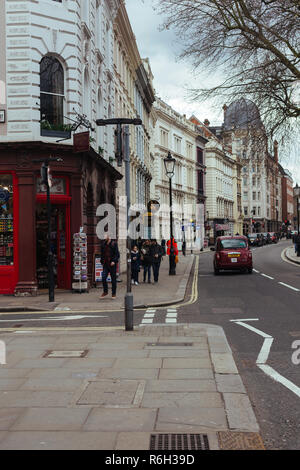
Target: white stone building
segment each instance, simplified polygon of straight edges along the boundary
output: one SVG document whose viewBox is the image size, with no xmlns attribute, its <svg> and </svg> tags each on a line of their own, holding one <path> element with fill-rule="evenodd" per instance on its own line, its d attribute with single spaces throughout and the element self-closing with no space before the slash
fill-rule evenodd
<svg viewBox="0 0 300 470">
<path fill-rule="evenodd" d="M 158 97 L 154 105 L 157 119 L 155 129 L 155 164 L 154 183 L 151 197 L 159 202 L 162 209 L 158 239 L 166 238 L 170 236 L 169 187 L 169 181 L 165 170 L 164 161 L 169 151 L 176 160 L 174 174 L 172 181 L 173 217 L 174 221 L 173 230 L 175 238 L 180 242 L 185 236 L 188 248 L 203 248 L 204 239 L 204 210 L 197 211 L 197 205 L 199 198 L 197 175 L 198 175 L 197 152 L 197 138 L 201 132 L 194 123 L 187 119 L 185 115 L 181 115 Z"/>
</svg>

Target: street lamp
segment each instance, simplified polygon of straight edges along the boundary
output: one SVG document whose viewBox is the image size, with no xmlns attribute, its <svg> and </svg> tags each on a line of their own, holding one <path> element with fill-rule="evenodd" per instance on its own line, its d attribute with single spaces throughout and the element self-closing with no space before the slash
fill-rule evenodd
<svg viewBox="0 0 300 470">
<path fill-rule="evenodd" d="M 300 202 L 300 186 L 299 188 L 297 184 L 296 187 L 294 189 L 294 196 L 296 196 L 297 206 L 297 229 L 299 235 L 299 212 L 300 206 L 299 208 Z"/>
<path fill-rule="evenodd" d="M 143 125 L 142 120 L 138 118 L 133 119 L 127 118 L 112 118 L 108 119 L 97 119 L 96 122 L 97 126 L 116 125 L 117 127 L 115 134 L 116 136 L 116 152 L 115 154 L 118 166 L 121 167 L 124 159 L 125 165 L 125 180 L 127 204 L 127 239 L 126 243 L 127 247 L 127 289 L 125 295 L 125 327 L 126 331 L 133 331 L 134 327 L 133 314 L 133 296 L 131 288 L 131 241 L 129 235 L 130 215 L 130 157 L 129 136 L 130 138 L 129 127 L 130 124 L 137 125 Z M 124 126 L 124 130 L 123 132 L 122 126 Z M 123 145 L 123 140 L 124 142 L 124 148 Z"/>
<path fill-rule="evenodd" d="M 170 152 L 168 152 L 168 156 L 164 159 L 164 163 L 167 176 L 169 179 L 169 186 L 170 208 L 170 244 L 169 267 L 169 275 L 176 275 L 176 271 L 175 252 L 173 242 L 173 221 L 172 198 L 172 178 L 174 175 L 175 164 L 176 160 L 172 157 Z"/>
</svg>

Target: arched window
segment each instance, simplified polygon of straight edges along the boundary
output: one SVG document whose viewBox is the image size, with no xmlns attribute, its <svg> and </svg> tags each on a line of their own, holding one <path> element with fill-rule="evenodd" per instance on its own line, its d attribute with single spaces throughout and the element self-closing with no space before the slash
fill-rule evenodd
<svg viewBox="0 0 300 470">
<path fill-rule="evenodd" d="M 54 56 L 45 56 L 40 63 L 40 98 L 41 120 L 42 122 L 47 123 L 52 126 L 59 126 L 63 125 L 64 107 L 64 71 L 60 62 Z"/>
</svg>

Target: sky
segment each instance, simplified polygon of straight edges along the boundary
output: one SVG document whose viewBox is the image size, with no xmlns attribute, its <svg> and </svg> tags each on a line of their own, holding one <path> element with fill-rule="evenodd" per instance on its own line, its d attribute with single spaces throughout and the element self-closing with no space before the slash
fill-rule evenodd
<svg viewBox="0 0 300 470">
<path fill-rule="evenodd" d="M 212 103 L 192 102 L 188 99 L 187 88 L 213 86 L 213 81 L 208 82 L 204 74 L 196 76 L 193 72 L 190 64 L 177 59 L 181 49 L 180 42 L 172 30 L 159 31 L 164 18 L 153 10 L 153 6 L 155 2 L 151 0 L 126 0 L 126 8 L 132 28 L 135 35 L 139 51 L 142 58 L 149 58 L 151 67 L 154 77 L 154 87 L 157 95 L 176 111 L 189 117 L 193 114 L 201 121 L 208 119 L 212 125 L 222 124 L 223 120 L 223 110 L 213 107 Z M 293 142 L 284 149 L 279 149 L 280 163 L 292 173 L 294 182 L 300 184 L 300 142 Z"/>
</svg>

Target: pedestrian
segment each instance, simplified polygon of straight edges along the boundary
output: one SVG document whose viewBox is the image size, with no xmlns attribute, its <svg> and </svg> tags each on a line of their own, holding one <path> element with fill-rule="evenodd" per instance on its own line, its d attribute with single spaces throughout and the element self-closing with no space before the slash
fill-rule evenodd
<svg viewBox="0 0 300 470">
<path fill-rule="evenodd" d="M 162 248 L 157 242 L 156 240 L 153 240 L 152 245 L 152 265 L 153 269 L 154 283 L 158 282 L 160 266 L 162 257 L 162 252 L 163 254 Z"/>
<path fill-rule="evenodd" d="M 162 256 L 165 256 L 166 254 L 166 243 L 165 239 L 162 239 L 161 242 L 162 252 Z"/>
<path fill-rule="evenodd" d="M 186 256 L 186 241 L 184 240 L 182 244 L 182 250 L 183 256 Z"/>
<path fill-rule="evenodd" d="M 297 257 L 300 257 L 300 234 L 299 231 L 295 238 L 295 245 L 296 249 Z"/>
<path fill-rule="evenodd" d="M 132 250 L 131 253 L 131 270 L 132 284 L 138 285 L 139 283 L 140 260 L 140 255 L 137 244 L 135 245 Z"/>
<path fill-rule="evenodd" d="M 171 251 L 171 245 L 172 245 L 174 252 L 175 257 L 178 257 L 178 249 L 176 240 L 175 240 L 173 236 L 172 239 L 168 240 L 167 245 L 167 255 L 170 255 Z"/>
<path fill-rule="evenodd" d="M 147 276 L 148 274 L 148 283 L 151 283 L 151 277 L 152 257 L 152 252 L 150 240 L 145 240 L 145 241 L 142 246 L 141 254 L 141 258 L 144 271 L 144 274 L 143 278 L 145 284 Z"/>
<path fill-rule="evenodd" d="M 117 283 L 116 278 L 117 264 L 119 260 L 120 256 L 118 246 L 116 240 L 113 240 L 108 236 L 104 242 L 101 247 L 101 263 L 103 266 L 102 280 L 103 284 L 103 292 L 100 298 L 105 298 L 108 294 L 108 289 L 107 278 L 110 273 L 111 278 L 112 288 L 112 299 L 116 299 L 116 295 Z"/>
</svg>

